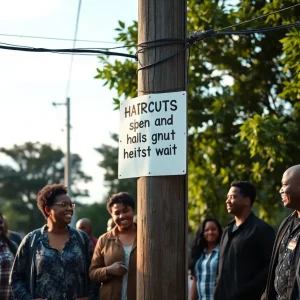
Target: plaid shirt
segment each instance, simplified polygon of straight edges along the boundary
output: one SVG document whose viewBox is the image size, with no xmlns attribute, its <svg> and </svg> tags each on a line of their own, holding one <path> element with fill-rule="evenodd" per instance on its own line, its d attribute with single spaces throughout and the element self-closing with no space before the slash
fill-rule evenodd
<svg viewBox="0 0 300 300">
<path fill-rule="evenodd" d="M 195 265 L 195 274 L 197 282 L 198 299 L 205 300 L 213 300 L 213 293 L 215 284 L 216 274 L 218 266 L 219 245 L 209 254 L 206 254 L 206 250 L 202 253 Z"/>
<path fill-rule="evenodd" d="M 5 241 L 0 240 L 0 299 L 3 300 L 11 300 L 12 298 L 12 294 L 11 289 L 9 285 L 9 277 L 12 266 L 13 265 L 14 257 L 7 244 Z"/>
</svg>

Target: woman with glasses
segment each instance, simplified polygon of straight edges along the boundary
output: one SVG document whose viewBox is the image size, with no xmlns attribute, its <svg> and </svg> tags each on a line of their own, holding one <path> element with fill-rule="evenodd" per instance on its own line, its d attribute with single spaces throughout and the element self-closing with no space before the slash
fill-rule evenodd
<svg viewBox="0 0 300 300">
<path fill-rule="evenodd" d="M 46 225 L 28 234 L 23 240 L 18 250 L 11 274 L 10 281 L 14 299 L 21 299 L 25 300 L 30 299 L 64 300 L 87 300 L 89 295 L 88 271 L 93 250 L 93 248 L 87 235 L 83 232 L 75 230 L 69 226 L 74 212 L 75 206 L 71 201 L 67 193 L 67 189 L 61 184 L 46 185 L 39 193 L 37 199 L 37 205 L 46 220 Z"/>
</svg>

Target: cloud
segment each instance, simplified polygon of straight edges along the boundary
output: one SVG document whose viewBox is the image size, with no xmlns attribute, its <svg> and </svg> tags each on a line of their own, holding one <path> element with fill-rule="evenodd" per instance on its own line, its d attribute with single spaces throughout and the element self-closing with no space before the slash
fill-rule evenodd
<svg viewBox="0 0 300 300">
<path fill-rule="evenodd" d="M 25 0 L 27 1 L 21 0 L 0 0 L 0 21 L 10 21 L 34 19 L 38 18 L 43 17 L 52 13 L 59 9 L 62 4 L 62 0 Z"/>
</svg>

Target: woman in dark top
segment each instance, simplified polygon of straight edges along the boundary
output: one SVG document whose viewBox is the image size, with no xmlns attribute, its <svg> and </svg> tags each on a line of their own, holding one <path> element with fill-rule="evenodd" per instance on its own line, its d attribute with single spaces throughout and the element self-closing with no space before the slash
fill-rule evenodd
<svg viewBox="0 0 300 300">
<path fill-rule="evenodd" d="M 192 283 L 190 293 L 190 300 L 213 300 L 213 292 L 218 264 L 219 248 L 222 232 L 221 226 L 217 220 L 212 218 L 206 218 L 198 228 L 192 248 L 190 267 L 192 278 Z"/>
<path fill-rule="evenodd" d="M 46 185 L 38 194 L 37 203 L 39 208 L 47 220 L 47 224 L 41 228 L 30 233 L 24 238 L 18 250 L 16 258 L 13 267 L 10 280 L 14 299 L 30 300 L 35 299 L 60 300 L 87 300 L 89 287 L 88 284 L 88 270 L 93 249 L 88 237 L 85 233 L 76 230 L 68 226 L 71 221 L 75 206 L 71 201 L 67 194 L 67 190 L 62 184 Z"/>
</svg>

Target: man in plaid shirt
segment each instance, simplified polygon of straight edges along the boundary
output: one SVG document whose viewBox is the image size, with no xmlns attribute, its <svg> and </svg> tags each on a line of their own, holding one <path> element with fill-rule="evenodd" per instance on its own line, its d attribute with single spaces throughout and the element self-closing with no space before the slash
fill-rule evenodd
<svg viewBox="0 0 300 300">
<path fill-rule="evenodd" d="M 17 249 L 17 245 L 6 237 L 4 233 L 3 222 L 3 217 L 1 213 L 0 214 L 0 299 L 3 300 L 11 300 L 12 296 L 11 289 L 9 285 L 9 277 L 10 273 L 13 263 L 15 254 Z"/>
</svg>

